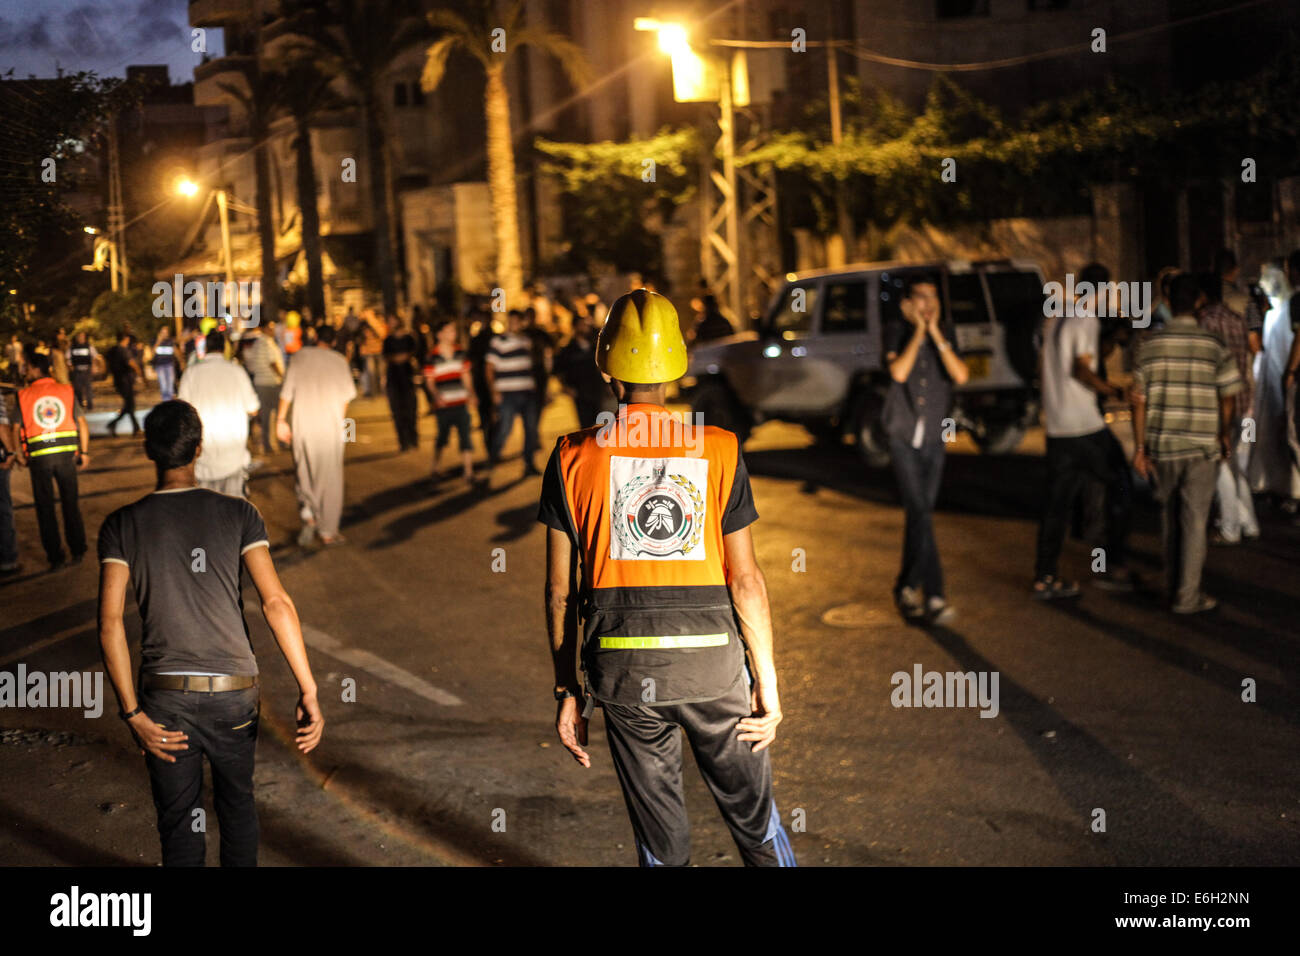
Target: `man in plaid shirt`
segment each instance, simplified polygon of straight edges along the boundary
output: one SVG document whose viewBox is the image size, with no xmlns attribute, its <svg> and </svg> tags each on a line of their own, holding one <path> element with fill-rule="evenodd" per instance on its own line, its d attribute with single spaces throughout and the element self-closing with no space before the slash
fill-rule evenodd
<svg viewBox="0 0 1300 956">
<path fill-rule="evenodd" d="M 1257 538 L 1260 532 L 1250 487 L 1245 471 L 1252 442 L 1242 440 L 1244 420 L 1252 414 L 1254 384 L 1253 379 L 1254 337 L 1250 334 L 1246 318 L 1223 302 L 1224 283 L 1218 274 L 1205 274 L 1200 281 L 1207 301 L 1198 312 L 1197 318 L 1202 328 L 1218 336 L 1231 354 L 1244 385 L 1234 397 L 1230 453 L 1217 467 L 1215 498 L 1219 512 L 1219 530 L 1211 540 L 1215 545 L 1236 545 L 1244 538 Z"/>
<path fill-rule="evenodd" d="M 1217 459 L 1226 458 L 1231 447 L 1234 397 L 1243 386 L 1235 361 L 1221 340 L 1199 326 L 1194 314 L 1204 300 L 1196 277 L 1182 272 L 1170 283 L 1171 320 L 1141 344 L 1133 377 L 1133 427 L 1137 445 L 1133 465 L 1136 473 L 1154 482 L 1156 496 L 1163 506 L 1162 523 L 1166 569 L 1174 613 L 1189 614 L 1212 610 L 1218 602 L 1201 592 L 1200 584 L 1206 549 L 1206 527 L 1214 490 Z"/>
</svg>

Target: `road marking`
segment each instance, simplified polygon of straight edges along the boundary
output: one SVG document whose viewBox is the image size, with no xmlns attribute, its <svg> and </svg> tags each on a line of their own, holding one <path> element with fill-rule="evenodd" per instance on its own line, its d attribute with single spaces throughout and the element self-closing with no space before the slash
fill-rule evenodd
<svg viewBox="0 0 1300 956">
<path fill-rule="evenodd" d="M 330 635 L 314 627 L 302 624 L 302 632 L 307 645 L 370 673 L 432 702 L 446 706 L 461 706 L 464 702 L 455 695 L 434 686 L 366 650 L 349 647 Z"/>
</svg>

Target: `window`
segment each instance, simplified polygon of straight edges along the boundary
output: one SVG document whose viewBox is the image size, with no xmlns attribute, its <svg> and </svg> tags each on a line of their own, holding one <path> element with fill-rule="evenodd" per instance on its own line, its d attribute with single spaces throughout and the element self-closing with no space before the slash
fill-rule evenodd
<svg viewBox="0 0 1300 956">
<path fill-rule="evenodd" d="M 823 316 L 822 331 L 826 333 L 859 333 L 867 331 L 867 319 L 866 283 L 862 281 L 835 282 L 827 286 L 826 303 Z"/>
<path fill-rule="evenodd" d="M 403 107 L 407 105 L 407 84 L 400 82 L 394 86 L 394 105 L 398 107 Z"/>
<path fill-rule="evenodd" d="M 989 15 L 989 0 L 937 0 L 936 14 L 939 19 L 959 18 Z"/>
<path fill-rule="evenodd" d="M 811 328 L 811 318 L 815 308 L 818 291 L 816 284 L 806 286 L 791 286 L 786 290 L 776 311 L 769 322 L 769 329 L 772 334 L 791 339 L 795 334 L 806 332 Z"/>
<path fill-rule="evenodd" d="M 1056 10 L 1067 9 L 1070 5 L 1070 0 L 1028 0 L 1028 10 L 1033 11 Z"/>
<path fill-rule="evenodd" d="M 419 80 L 411 84 L 411 102 L 413 106 L 423 106 L 425 102 L 425 96 Z"/>
<path fill-rule="evenodd" d="M 973 272 L 961 274 L 952 274 L 949 278 L 949 295 L 952 320 L 955 324 L 982 323 L 987 322 L 989 317 L 983 290 L 979 275 Z"/>
</svg>

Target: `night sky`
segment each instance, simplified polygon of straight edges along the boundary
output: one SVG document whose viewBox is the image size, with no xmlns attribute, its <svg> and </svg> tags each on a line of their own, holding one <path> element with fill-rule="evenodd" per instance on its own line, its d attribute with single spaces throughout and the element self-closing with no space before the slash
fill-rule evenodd
<svg viewBox="0 0 1300 956">
<path fill-rule="evenodd" d="M 0 75 L 13 69 L 15 78 L 55 76 L 59 66 L 66 72 L 91 69 L 102 76 L 123 76 L 127 65 L 168 64 L 173 83 L 192 81 L 192 70 L 201 60 L 201 55 L 192 52 L 186 0 L 100 0 L 94 3 L 83 0 L 0 0 Z M 221 55 L 221 30 L 208 30 L 208 48 L 211 55 Z"/>
</svg>

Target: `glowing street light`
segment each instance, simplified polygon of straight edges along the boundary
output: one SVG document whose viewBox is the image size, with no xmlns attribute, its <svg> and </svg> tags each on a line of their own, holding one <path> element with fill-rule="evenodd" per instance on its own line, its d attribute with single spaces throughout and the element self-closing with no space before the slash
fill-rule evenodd
<svg viewBox="0 0 1300 956">
<path fill-rule="evenodd" d="M 721 111 L 718 125 L 723 170 L 720 180 L 715 172 L 712 178 L 723 198 L 719 220 L 725 224 L 725 235 L 711 235 L 704 239 L 705 257 L 711 256 L 712 246 L 720 244 L 726 247 L 718 250 L 725 264 L 721 276 L 728 292 L 725 300 L 733 321 L 740 321 L 743 314 L 740 280 L 743 255 L 740 246 L 739 216 L 737 206 L 738 186 L 735 162 L 734 106 L 747 106 L 749 101 L 746 65 L 740 50 L 729 55 L 711 50 L 703 55 L 691 47 L 689 29 L 684 24 L 660 21 L 653 18 L 637 17 L 633 25 L 637 31 L 657 33 L 658 47 L 671 58 L 674 100 L 682 103 L 695 102 L 716 103 Z"/>
<path fill-rule="evenodd" d="M 691 51 L 688 35 L 686 28 L 679 24 L 668 23 L 659 25 L 658 34 L 658 43 L 661 50 L 671 56 L 677 56 Z"/>
</svg>

